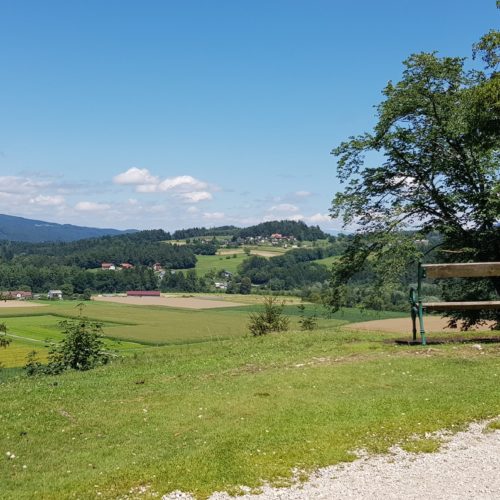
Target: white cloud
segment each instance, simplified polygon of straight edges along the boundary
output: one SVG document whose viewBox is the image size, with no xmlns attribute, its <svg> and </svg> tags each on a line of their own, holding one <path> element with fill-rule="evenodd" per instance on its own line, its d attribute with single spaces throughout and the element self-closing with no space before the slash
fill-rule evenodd
<svg viewBox="0 0 500 500">
<path fill-rule="evenodd" d="M 213 197 L 211 193 L 207 191 L 192 191 L 194 192 L 181 193 L 180 196 L 185 200 L 183 201 L 194 203 L 201 202 L 199 201 L 211 200 Z"/>
<path fill-rule="evenodd" d="M 137 185 L 135 191 L 139 193 L 153 193 L 158 192 L 158 185 L 156 184 L 139 184 L 141 185 Z"/>
<path fill-rule="evenodd" d="M 51 196 L 39 195 L 30 199 L 29 202 L 30 204 L 42 206 L 59 206 L 64 205 L 65 201 L 65 197 L 59 195 Z"/>
<path fill-rule="evenodd" d="M 107 210 L 108 210 L 112 207 L 109 204 L 92 202 L 86 201 L 81 201 L 76 204 L 74 208 L 78 211 L 83 212 L 97 212 Z"/>
<path fill-rule="evenodd" d="M 200 210 L 195 206 L 190 206 L 189 208 L 188 206 L 187 212 L 191 214 L 194 214 L 198 212 Z"/>
<path fill-rule="evenodd" d="M 155 176 L 151 175 L 148 169 L 140 169 L 136 167 L 133 167 L 124 172 L 117 175 L 112 179 L 115 184 L 128 185 L 144 185 L 151 184 L 155 185 L 159 183 L 159 178 Z"/>
<path fill-rule="evenodd" d="M 220 220 L 225 218 L 225 214 L 222 212 L 207 212 L 203 213 L 203 219 L 216 220 Z"/>
<path fill-rule="evenodd" d="M 274 212 L 285 212 L 283 213 L 290 212 L 296 212 L 300 209 L 298 207 L 292 204 L 287 203 L 283 203 L 278 205 L 272 206 L 269 210 L 269 211 Z"/>
<path fill-rule="evenodd" d="M 181 187 L 186 187 L 190 189 L 194 189 L 198 191 L 205 189 L 208 185 L 206 183 L 188 175 L 184 175 L 171 178 L 168 178 L 161 182 L 158 187 L 160 191 L 165 191 Z"/>
<path fill-rule="evenodd" d="M 300 221 L 305 219 L 305 217 L 301 214 L 292 214 L 294 215 L 284 216 L 280 217 L 280 219 L 296 221 Z M 276 220 L 276 215 L 270 214 L 265 214 L 262 219 L 264 222 Z"/>
<path fill-rule="evenodd" d="M 297 191 L 293 194 L 295 194 L 295 196 L 303 198 L 306 197 L 312 196 L 312 193 L 308 191 Z"/>
<path fill-rule="evenodd" d="M 331 217 L 327 214 L 326 214 L 317 213 L 313 215 L 306 218 L 309 222 L 313 223 L 330 222 L 332 221 Z"/>
<path fill-rule="evenodd" d="M 163 193 L 170 192 L 177 196 L 181 197 L 184 201 L 196 203 L 205 200 L 211 200 L 213 197 L 210 191 L 218 189 L 213 186 L 209 187 L 207 183 L 196 178 L 190 175 L 184 175 L 167 178 L 162 180 L 157 176 L 152 175 L 148 169 L 141 169 L 133 167 L 126 171 L 115 176 L 112 181 L 116 184 L 127 185 L 131 185 L 135 186 L 135 191 L 139 193 Z"/>
<path fill-rule="evenodd" d="M 32 179 L 28 177 L 10 176 L 0 176 L 0 192 L 4 193 L 17 194 L 21 194 L 32 193 L 41 188 L 48 187 L 51 183 L 47 181 L 37 181 Z"/>
</svg>

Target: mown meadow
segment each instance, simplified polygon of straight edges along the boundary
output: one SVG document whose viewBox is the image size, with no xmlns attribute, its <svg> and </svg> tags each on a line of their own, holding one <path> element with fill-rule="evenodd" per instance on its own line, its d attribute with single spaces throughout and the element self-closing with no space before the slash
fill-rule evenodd
<svg viewBox="0 0 500 500">
<path fill-rule="evenodd" d="M 121 498 L 145 491 L 146 495 L 163 494 L 179 489 L 204 498 L 217 489 L 237 492 L 239 484 L 257 488 L 264 480 L 285 485 L 295 468 L 303 471 L 302 476 L 318 467 L 355 459 L 353 450 L 364 448 L 371 452 L 385 452 L 393 443 L 401 443 L 411 450 L 436 449 L 435 442 L 424 438 L 425 433 L 444 428 L 459 429 L 472 420 L 499 416 L 500 346 L 493 344 L 478 347 L 464 344 L 427 347 L 404 347 L 385 342 L 399 335 L 345 331 L 340 323 L 359 318 L 359 312 L 345 313 L 344 319 L 326 320 L 315 332 L 292 331 L 255 338 L 239 334 L 231 338 L 213 337 L 210 342 L 176 343 L 139 350 L 114 359 L 111 364 L 86 372 L 69 372 L 56 376 L 25 377 L 19 369 L 3 370 L 2 397 L 0 402 L 2 498 Z M 148 324 L 156 309 L 125 313 L 122 305 L 98 303 L 86 311 L 90 317 L 101 311 L 107 323 L 113 320 L 151 326 L 150 336 L 160 335 L 151 325 L 161 321 L 162 313 Z M 203 312 L 204 322 L 220 313 L 235 324 L 242 322 L 253 307 Z M 69 304 L 57 304 L 58 312 L 71 311 Z M 114 325 L 108 331 L 120 331 L 121 325 Z"/>
</svg>

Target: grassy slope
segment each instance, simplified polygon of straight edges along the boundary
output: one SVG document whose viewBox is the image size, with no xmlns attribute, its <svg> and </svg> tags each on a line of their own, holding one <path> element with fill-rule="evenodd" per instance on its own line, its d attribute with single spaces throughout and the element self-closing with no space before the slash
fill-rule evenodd
<svg viewBox="0 0 500 500">
<path fill-rule="evenodd" d="M 272 336 L 158 348 L 90 372 L 32 379 L 12 378 L 2 385 L 0 451 L 15 453 L 15 460 L 0 459 L 3 498 L 46 498 L 78 496 L 82 498 L 116 498 L 141 485 L 150 485 L 152 490 L 164 493 L 177 489 L 193 491 L 202 497 L 217 489 L 231 489 L 242 484 L 258 486 L 261 480 L 275 480 L 289 476 L 292 466 L 307 469 L 352 459 L 351 450 L 362 447 L 383 452 L 393 443 L 409 439 L 411 435 L 464 424 L 471 420 L 499 415 L 498 381 L 500 376 L 499 346 L 484 346 L 482 352 L 472 347 L 404 348 L 384 344 L 370 333 L 344 333 L 333 328 L 313 333 L 291 333 Z"/>
<path fill-rule="evenodd" d="M 322 259 L 317 259 L 312 262 L 314 262 L 325 265 L 325 266 L 330 267 L 335 261 L 339 259 L 339 256 L 329 256 L 331 257 L 326 257 Z"/>
<path fill-rule="evenodd" d="M 200 275 L 205 275 L 208 271 L 214 270 L 217 272 L 224 270 L 228 271 L 232 273 L 236 273 L 238 265 L 248 257 L 243 253 L 239 253 L 235 252 L 236 258 L 233 258 L 231 253 L 230 258 L 226 258 L 227 256 L 216 255 L 210 256 L 201 255 L 197 256 L 196 272 Z"/>
</svg>

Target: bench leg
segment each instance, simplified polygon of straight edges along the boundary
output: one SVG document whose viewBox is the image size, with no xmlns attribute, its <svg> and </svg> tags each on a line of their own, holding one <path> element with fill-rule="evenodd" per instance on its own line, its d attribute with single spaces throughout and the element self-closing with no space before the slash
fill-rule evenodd
<svg viewBox="0 0 500 500">
<path fill-rule="evenodd" d="M 419 301 L 418 306 L 418 311 L 420 330 L 420 334 L 422 341 L 422 345 L 426 345 L 426 339 L 424 326 L 423 317 L 423 310 L 422 303 L 423 302 Z"/>
<path fill-rule="evenodd" d="M 415 343 L 417 333 L 416 320 L 418 313 L 418 309 L 416 306 L 412 306 L 411 310 L 412 330 L 412 339 Z"/>
</svg>

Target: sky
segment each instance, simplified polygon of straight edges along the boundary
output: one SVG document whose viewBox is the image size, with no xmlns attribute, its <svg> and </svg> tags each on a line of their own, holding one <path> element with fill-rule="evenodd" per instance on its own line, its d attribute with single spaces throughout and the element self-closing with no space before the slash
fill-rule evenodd
<svg viewBox="0 0 500 500">
<path fill-rule="evenodd" d="M 492 28 L 498 29 L 500 16 L 493 0 L 387 0 L 374 1 L 316 0 L 174 0 L 72 0 L 52 1 L 0 0 L 0 213 L 56 222 L 99 227 L 172 230 L 196 226 L 249 225 L 268 220 L 293 219 L 337 231 L 342 224 L 328 216 L 333 195 L 343 188 L 336 178 L 336 159 L 329 152 L 347 137 L 371 130 L 376 121 L 374 106 L 382 100 L 381 91 L 388 81 L 401 79 L 402 61 L 414 52 L 438 51 L 440 55 L 470 57 L 472 44 Z"/>
</svg>

